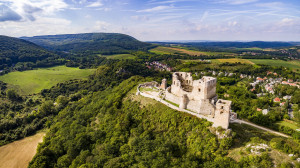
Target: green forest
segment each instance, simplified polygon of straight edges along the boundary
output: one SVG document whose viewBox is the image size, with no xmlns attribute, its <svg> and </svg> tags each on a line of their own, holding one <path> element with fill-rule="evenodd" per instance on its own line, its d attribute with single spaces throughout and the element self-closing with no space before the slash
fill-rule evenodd
<svg viewBox="0 0 300 168">
<path fill-rule="evenodd" d="M 49 79 L 53 83 L 48 83 L 47 88 L 27 94 L 20 94 L 17 89 L 13 88 L 11 83 L 0 82 L 0 146 L 4 145 L 34 134 L 39 130 L 43 130 L 47 132 L 43 142 L 38 146 L 37 153 L 28 167 L 170 167 L 271 167 L 275 166 L 286 167 L 300 167 L 296 160 L 300 155 L 300 133 L 294 128 L 299 128 L 300 122 L 300 89 L 293 86 L 279 84 L 274 87 L 274 94 L 268 94 L 262 85 L 256 85 L 253 90 L 251 85 L 252 77 L 241 78 L 241 75 L 266 77 L 268 71 L 273 73 L 268 78 L 280 78 L 297 82 L 300 78 L 300 74 L 296 71 L 285 67 L 260 64 L 228 63 L 230 62 L 215 63 L 210 60 L 233 58 L 237 56 L 213 55 L 203 55 L 197 56 L 184 53 L 157 54 L 147 51 L 158 44 L 143 43 L 127 35 L 103 34 L 81 34 L 78 35 L 42 36 L 27 38 L 33 42 L 46 47 L 42 48 L 30 42 L 13 38 L 1 37 L 10 43 L 6 46 L 1 46 L 0 58 L 6 61 L 11 59 L 10 63 L 1 61 L 0 75 L 4 78 L 16 71 L 35 72 L 37 76 L 47 69 L 35 69 L 39 67 L 51 67 L 55 65 L 65 65 L 59 67 L 64 71 L 70 69 L 72 74 L 78 72 L 82 69 L 95 69 L 81 71 L 90 73 L 75 74 L 81 78 L 66 80 L 59 80 L 64 78 L 63 72 L 56 77 L 52 75 Z M 229 132 L 219 128 L 213 128 L 210 122 L 172 109 L 153 100 L 135 95 L 136 87 L 143 82 L 155 81 L 160 82 L 165 77 L 171 85 L 172 72 L 148 66 L 152 62 L 158 62 L 169 66 L 174 71 L 192 72 L 194 79 L 199 79 L 203 76 L 213 76 L 217 78 L 217 90 L 218 98 L 232 100 L 232 110 L 237 113 L 238 118 L 258 124 L 289 135 L 291 138 L 280 137 L 238 124 L 231 124 Z M 259 155 L 252 154 L 248 144 L 267 144 L 271 149 L 260 151 Z M 281 162 L 270 153 L 276 151 L 283 155 L 294 154 L 288 162 Z M 289 95 L 293 97 L 282 106 L 278 103 L 273 101 L 275 95 L 281 98 Z M 131 59 L 123 59 L 121 55 L 113 59 L 101 55 L 108 54 L 131 54 Z M 270 109 L 266 116 L 256 109 Z M 294 109 L 294 119 L 288 115 L 289 109 Z M 218 138 L 217 133 L 226 134 L 226 138 Z M 239 150 L 238 154 L 232 154 L 234 150 Z M 18 83 L 26 85 L 26 81 Z M 263 97 L 259 93 L 266 93 Z M 212 74 L 218 71 L 219 75 Z M 82 48 L 77 47 L 79 43 Z M 233 73 L 231 76 L 225 74 Z M 35 71 L 25 71 L 30 69 Z"/>
</svg>

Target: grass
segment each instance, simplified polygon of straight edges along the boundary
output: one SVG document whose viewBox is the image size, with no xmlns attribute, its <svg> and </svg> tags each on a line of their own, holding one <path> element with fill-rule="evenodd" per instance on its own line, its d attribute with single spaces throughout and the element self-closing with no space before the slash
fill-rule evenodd
<svg viewBox="0 0 300 168">
<path fill-rule="evenodd" d="M 282 163 L 288 163 L 286 162 L 292 163 L 293 161 L 287 154 L 275 149 L 270 149 L 268 152 L 268 154 L 272 160 L 275 165 L 278 165 Z M 242 157 L 248 156 L 250 154 L 248 153 L 247 153 L 246 149 L 243 145 L 243 147 L 232 149 L 234 150 L 230 150 L 228 155 L 227 156 L 235 160 L 236 161 L 240 161 Z"/>
<path fill-rule="evenodd" d="M 295 60 L 293 61 L 287 61 L 279 60 L 263 59 L 250 59 L 248 60 L 256 64 L 262 64 L 274 66 L 281 66 L 293 69 L 294 70 L 300 70 L 300 61 Z"/>
<path fill-rule="evenodd" d="M 164 47 L 160 46 L 149 50 L 149 52 L 151 52 L 157 54 L 162 54 L 160 55 L 167 54 L 173 54 L 177 52 L 179 52 L 170 47 Z"/>
<path fill-rule="evenodd" d="M 249 154 L 245 151 L 246 147 L 247 143 L 251 142 L 251 138 L 254 137 L 258 137 L 263 140 L 267 142 L 268 142 L 273 138 L 277 137 L 277 136 L 259 129 L 243 124 L 230 124 L 230 128 L 236 133 L 233 144 L 234 144 L 230 150 L 229 149 L 229 153 L 227 156 L 237 161 L 239 161 L 243 156 L 247 156 Z M 268 153 L 274 163 L 278 165 L 279 163 L 286 162 L 293 162 L 290 157 L 286 154 L 282 152 L 275 149 L 271 149 Z"/>
<path fill-rule="evenodd" d="M 238 148 L 246 145 L 250 141 L 252 137 L 258 137 L 268 142 L 269 141 L 273 138 L 277 137 L 279 137 L 275 135 L 270 133 L 256 128 L 248 125 L 242 124 L 230 124 L 230 128 L 236 133 L 236 137 L 234 138 L 233 147 L 231 148 Z"/>
<path fill-rule="evenodd" d="M 68 80 L 75 79 L 85 79 L 95 71 L 94 69 L 84 69 L 74 68 L 63 66 L 55 66 L 57 67 L 45 68 L 40 68 L 35 70 L 31 70 L 20 72 L 11 72 L 11 73 L 0 76 L 0 80 L 4 82 L 9 84 L 9 88 L 13 88 L 14 89 L 20 94 L 25 95 L 29 94 L 38 93 L 43 89 L 48 89 L 57 84 Z"/>
<path fill-rule="evenodd" d="M 291 123 L 292 122 L 282 121 L 278 121 L 280 122 L 276 122 L 275 124 L 281 126 L 285 126 L 290 128 L 294 130 L 299 129 L 300 127 L 295 124 Z"/>
<path fill-rule="evenodd" d="M 17 167 L 27 167 L 29 163 L 32 159 L 36 153 L 36 151 L 38 144 L 39 143 L 43 141 L 43 136 L 46 134 L 43 132 L 39 133 L 36 134 L 36 135 L 28 137 L 23 139 L 0 147 L 0 168 Z"/>
<path fill-rule="evenodd" d="M 160 46 L 150 50 L 148 51 L 153 53 L 160 54 L 169 54 L 180 53 L 184 53 L 190 55 L 198 55 L 196 56 L 205 55 L 211 56 L 214 55 L 233 55 L 233 53 L 221 52 L 209 52 L 199 51 L 191 50 L 187 48 L 177 47 L 164 47 Z"/>
<path fill-rule="evenodd" d="M 129 54 L 116 54 L 114 55 L 101 55 L 102 57 L 106 57 L 108 59 L 135 59 L 136 57 L 136 56 Z"/>
<path fill-rule="evenodd" d="M 170 101 L 165 99 L 164 101 L 165 101 L 177 107 L 179 107 L 179 105 Z"/>
<path fill-rule="evenodd" d="M 255 64 L 249 60 L 245 59 L 235 58 L 231 58 L 229 59 L 215 59 L 211 61 L 214 63 L 223 63 L 227 62 L 230 63 L 234 63 L 238 62 L 248 64 Z"/>
<path fill-rule="evenodd" d="M 151 92 L 158 92 L 158 90 L 147 87 L 141 87 L 140 90 L 142 92 L 148 92 L 146 91 Z"/>
</svg>

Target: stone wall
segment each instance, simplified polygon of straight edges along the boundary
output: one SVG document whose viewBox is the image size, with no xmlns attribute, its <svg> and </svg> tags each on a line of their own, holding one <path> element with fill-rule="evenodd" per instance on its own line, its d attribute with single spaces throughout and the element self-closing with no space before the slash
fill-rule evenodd
<svg viewBox="0 0 300 168">
<path fill-rule="evenodd" d="M 217 102 L 216 85 L 217 81 L 216 78 L 205 76 L 199 80 L 193 80 L 191 73 L 181 72 L 174 72 L 172 80 L 172 85 L 165 90 L 167 81 L 163 80 L 162 82 L 160 95 L 162 95 L 165 100 L 164 100 L 158 96 L 149 95 L 145 93 L 140 92 L 139 89 L 140 86 L 147 87 L 157 85 L 157 83 L 153 82 L 149 82 L 139 86 L 137 94 L 141 94 L 141 95 L 155 99 L 177 110 L 187 112 L 201 118 L 205 118 L 210 121 L 214 122 L 213 126 L 217 127 L 221 126 L 222 128 L 227 129 L 229 125 L 230 115 L 230 111 L 231 101 L 223 100 L 218 100 Z M 179 108 L 173 105 L 171 106 L 166 100 L 179 105 Z"/>
<path fill-rule="evenodd" d="M 179 105 L 180 104 L 180 100 L 181 98 L 169 92 L 168 93 L 168 89 L 171 89 L 169 88 L 168 88 L 165 94 L 165 99 Z"/>
<path fill-rule="evenodd" d="M 207 121 L 214 122 L 213 118 L 209 117 L 199 114 L 189 111 L 190 110 L 181 109 L 178 107 L 174 105 L 169 103 L 162 99 L 148 94 L 146 93 L 141 92 L 140 93 L 139 88 L 138 86 L 138 90 L 136 94 L 136 95 L 140 95 L 146 97 L 151 98 L 164 104 L 171 108 L 176 110 L 179 111 L 183 112 L 188 113 L 197 117 L 200 118 L 206 119 Z"/>
<path fill-rule="evenodd" d="M 216 104 L 216 109 L 214 118 L 214 122 L 213 126 L 215 127 L 219 127 L 220 126 L 227 129 L 229 125 L 230 119 L 230 113 L 231 101 L 219 99 Z"/>
<path fill-rule="evenodd" d="M 185 94 L 186 94 L 190 101 L 191 100 L 195 100 L 195 101 L 203 99 L 210 99 L 216 96 L 216 79 L 212 77 L 210 77 L 204 76 L 202 79 L 198 80 L 193 80 L 191 75 L 190 73 L 182 72 L 174 72 L 173 75 L 171 89 L 171 93 L 179 97 L 180 97 Z"/>
</svg>

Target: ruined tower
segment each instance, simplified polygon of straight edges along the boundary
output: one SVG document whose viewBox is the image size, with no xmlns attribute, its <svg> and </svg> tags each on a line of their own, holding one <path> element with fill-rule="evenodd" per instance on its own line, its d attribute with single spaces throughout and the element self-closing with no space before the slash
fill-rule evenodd
<svg viewBox="0 0 300 168">
<path fill-rule="evenodd" d="M 214 123 L 214 127 L 220 126 L 225 129 L 227 129 L 229 125 L 231 101 L 225 100 L 221 100 L 223 99 L 218 100 L 216 90 L 217 79 L 213 77 L 205 76 L 198 80 L 193 80 L 192 73 L 182 72 L 174 72 L 172 79 L 172 85 L 167 88 L 163 83 L 167 84 L 165 80 L 162 81 L 161 87 L 166 90 L 165 93 L 165 99 L 179 105 L 179 109 L 186 109 L 194 112 L 198 114 L 213 118 Z"/>
<path fill-rule="evenodd" d="M 184 109 L 186 109 L 187 108 L 188 98 L 186 94 L 185 94 L 181 96 L 180 105 L 179 103 L 179 108 Z"/>
<path fill-rule="evenodd" d="M 213 127 L 217 127 L 221 126 L 223 128 L 227 129 L 229 125 L 230 115 L 230 113 L 231 101 L 219 99 L 216 104 L 216 108 L 214 118 L 214 122 Z"/>
<path fill-rule="evenodd" d="M 162 81 L 160 88 L 164 90 L 166 90 L 167 86 L 167 79 L 164 78 Z"/>
</svg>

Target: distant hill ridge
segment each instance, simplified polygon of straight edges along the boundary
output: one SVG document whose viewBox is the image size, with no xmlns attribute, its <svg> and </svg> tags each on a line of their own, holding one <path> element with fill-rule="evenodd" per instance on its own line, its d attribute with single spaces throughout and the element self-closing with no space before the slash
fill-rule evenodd
<svg viewBox="0 0 300 168">
<path fill-rule="evenodd" d="M 231 41 L 223 42 L 217 42 L 213 41 L 215 42 L 153 42 L 151 43 L 164 44 L 171 44 L 186 45 L 196 47 L 209 47 L 228 48 L 251 48 L 255 47 L 262 48 L 270 48 L 287 47 L 292 46 L 295 44 L 288 42 L 277 42 L 261 41 L 243 42 L 235 42 Z"/>
<path fill-rule="evenodd" d="M 34 62 L 50 57 L 54 56 L 56 55 L 35 44 L 31 42 L 17 38 L 0 35 L 0 70 L 6 67 L 8 67 L 19 62 Z"/>
<path fill-rule="evenodd" d="M 89 53 L 110 54 L 114 54 L 127 53 L 131 50 L 147 50 L 152 47 L 152 44 L 147 43 L 139 41 L 136 39 L 128 35 L 116 33 L 85 33 L 81 34 L 73 34 L 51 35 L 40 36 L 28 37 L 21 37 L 21 39 L 27 40 L 39 45 L 45 48 L 56 51 L 64 51 L 78 53 Z"/>
</svg>

